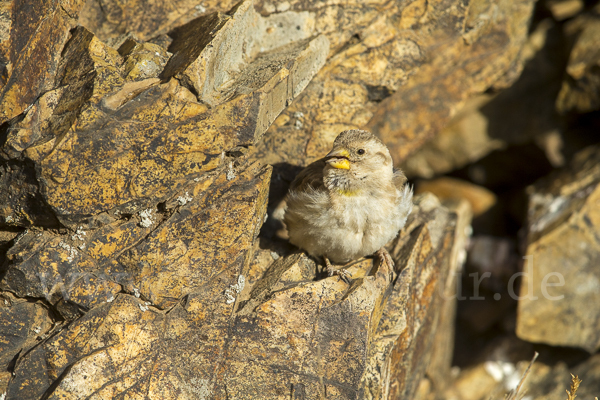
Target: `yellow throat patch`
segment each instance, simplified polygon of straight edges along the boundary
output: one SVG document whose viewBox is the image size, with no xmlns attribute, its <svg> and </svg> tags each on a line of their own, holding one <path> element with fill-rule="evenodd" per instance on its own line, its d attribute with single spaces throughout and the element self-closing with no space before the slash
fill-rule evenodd
<svg viewBox="0 0 600 400">
<path fill-rule="evenodd" d="M 344 196 L 349 196 L 347 197 L 354 196 L 355 196 L 361 193 L 361 191 L 359 190 L 351 190 L 341 189 L 337 189 L 338 193 Z"/>
</svg>

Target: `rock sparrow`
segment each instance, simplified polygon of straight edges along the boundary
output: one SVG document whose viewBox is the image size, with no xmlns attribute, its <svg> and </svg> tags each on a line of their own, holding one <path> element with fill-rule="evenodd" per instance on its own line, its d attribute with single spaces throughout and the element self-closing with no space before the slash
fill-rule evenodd
<svg viewBox="0 0 600 400">
<path fill-rule="evenodd" d="M 396 236 L 399 230 L 404 226 L 412 208 L 413 190 L 406 183 L 406 176 L 400 171 L 394 172 L 392 159 L 388 149 L 382 141 L 372 134 L 363 130 L 346 130 L 335 139 L 332 150 L 323 158 L 312 163 L 299 173 L 291 185 L 286 200 L 286 208 L 283 220 L 288 230 L 290 242 L 307 251 L 311 256 L 324 258 L 329 275 L 338 274 L 347 281 L 346 273 L 342 270 L 335 271 L 330 263 L 342 264 L 375 253 L 393 269 L 393 263 L 389 254 L 383 246 Z"/>
</svg>

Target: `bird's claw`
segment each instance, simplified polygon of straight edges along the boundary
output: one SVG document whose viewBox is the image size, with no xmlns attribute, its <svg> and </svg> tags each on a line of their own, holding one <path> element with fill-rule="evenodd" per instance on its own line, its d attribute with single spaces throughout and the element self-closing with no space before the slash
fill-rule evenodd
<svg viewBox="0 0 600 400">
<path fill-rule="evenodd" d="M 352 275 L 347 271 L 343 268 L 338 269 L 334 269 L 332 265 L 328 259 L 324 258 L 325 259 L 326 269 L 329 277 L 331 277 L 335 275 L 339 276 L 341 280 L 345 282 L 346 284 L 350 284 L 350 280 L 352 279 Z"/>
<path fill-rule="evenodd" d="M 384 248 L 382 247 L 381 249 L 376 252 L 376 254 L 378 258 L 381 265 L 387 265 L 393 278 L 395 275 L 395 264 L 391 256 L 388 251 Z"/>
<path fill-rule="evenodd" d="M 351 279 L 352 279 L 352 275 L 347 271 L 345 269 L 341 268 L 342 269 L 332 270 L 328 270 L 328 273 L 330 277 L 334 275 L 338 275 L 340 279 L 346 283 L 349 284 Z"/>
</svg>

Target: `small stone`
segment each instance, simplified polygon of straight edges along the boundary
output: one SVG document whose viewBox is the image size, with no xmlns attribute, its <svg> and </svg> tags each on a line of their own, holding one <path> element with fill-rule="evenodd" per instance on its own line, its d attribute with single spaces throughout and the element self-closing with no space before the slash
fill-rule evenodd
<svg viewBox="0 0 600 400">
<path fill-rule="evenodd" d="M 469 202 L 472 208 L 474 217 L 481 215 L 491 208 L 496 202 L 496 197 L 494 193 L 485 188 L 463 180 L 447 177 L 443 177 L 430 181 L 422 181 L 417 184 L 416 193 L 430 192 L 436 195 L 440 200 L 451 199 L 457 199 L 464 198 Z"/>
<path fill-rule="evenodd" d="M 141 211 L 137 214 L 141 217 L 140 226 L 144 228 L 148 228 L 151 227 L 154 221 L 153 220 L 152 209 L 148 209 Z"/>
<path fill-rule="evenodd" d="M 183 196 L 179 196 L 177 199 L 177 203 L 178 202 L 180 206 L 183 206 L 194 199 L 190 196 L 188 192 L 185 192 Z"/>
<path fill-rule="evenodd" d="M 229 182 L 230 181 L 236 178 L 236 173 L 234 167 L 233 162 L 230 162 L 228 165 L 226 174 L 226 178 Z"/>
<path fill-rule="evenodd" d="M 547 6 L 550 10 L 553 16 L 557 21 L 561 21 L 572 17 L 576 15 L 583 10 L 585 5 L 583 0 L 550 0 L 546 2 Z"/>
</svg>

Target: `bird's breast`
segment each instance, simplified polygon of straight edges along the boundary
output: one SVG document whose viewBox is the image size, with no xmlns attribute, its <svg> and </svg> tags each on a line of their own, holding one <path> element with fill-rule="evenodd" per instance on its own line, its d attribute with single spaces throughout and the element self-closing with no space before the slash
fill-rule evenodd
<svg viewBox="0 0 600 400">
<path fill-rule="evenodd" d="M 363 191 L 348 191 L 340 196 L 332 196 L 332 207 L 336 217 L 339 226 L 343 226 L 352 231 L 357 233 L 361 233 L 369 228 L 370 225 L 384 223 L 394 208 L 394 201 L 388 196 L 377 196 L 371 193 Z"/>
</svg>

